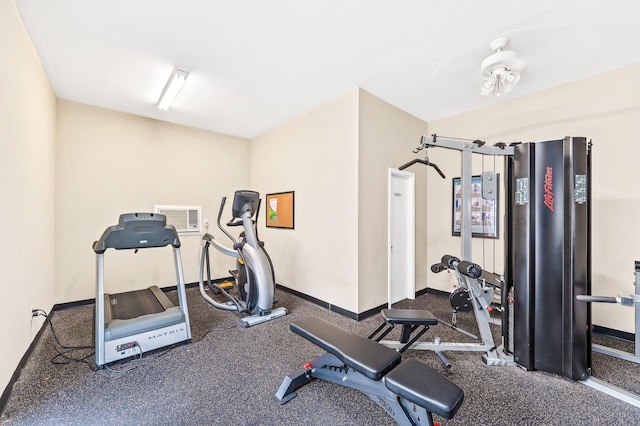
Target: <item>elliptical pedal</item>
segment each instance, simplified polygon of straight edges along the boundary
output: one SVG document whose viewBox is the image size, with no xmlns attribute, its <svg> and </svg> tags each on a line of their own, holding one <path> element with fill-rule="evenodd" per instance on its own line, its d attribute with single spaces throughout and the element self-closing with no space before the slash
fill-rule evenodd
<svg viewBox="0 0 640 426">
<path fill-rule="evenodd" d="M 219 285 L 223 290 L 228 291 L 232 289 L 233 289 L 234 285 L 232 282 L 229 281 L 225 281 L 219 284 Z"/>
<path fill-rule="evenodd" d="M 221 294 L 220 289 L 219 291 L 217 287 L 221 288 L 223 290 L 228 293 L 229 292 L 233 289 L 234 285 L 231 281 L 224 281 L 224 282 L 217 284 L 217 286 L 210 285 L 209 288 L 212 293 L 212 294 L 217 295 Z"/>
</svg>

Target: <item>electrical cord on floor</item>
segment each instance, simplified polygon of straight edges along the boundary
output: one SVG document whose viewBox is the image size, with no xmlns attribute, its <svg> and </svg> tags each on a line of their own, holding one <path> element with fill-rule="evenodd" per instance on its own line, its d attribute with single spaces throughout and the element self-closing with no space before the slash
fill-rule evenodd
<svg viewBox="0 0 640 426">
<path fill-rule="evenodd" d="M 33 316 L 43 316 L 50 327 L 54 340 L 54 348 L 57 353 L 51 360 L 51 363 L 55 365 L 63 365 L 73 363 L 86 363 L 93 371 L 93 364 L 88 359 L 95 355 L 95 348 L 93 345 L 87 346 L 71 346 L 63 345 L 58 338 L 51 320 L 46 312 L 40 308 L 32 311 Z M 89 354 L 79 358 L 77 358 L 67 355 L 76 351 L 88 350 L 89 349 L 94 350 Z"/>
<path fill-rule="evenodd" d="M 33 316 L 42 316 L 49 325 L 54 339 L 54 349 L 58 354 L 51 358 L 51 363 L 55 365 L 64 365 L 74 363 L 82 363 L 87 364 L 92 371 L 99 371 L 91 359 L 95 354 L 95 345 L 79 346 L 69 346 L 61 343 L 55 331 L 53 324 L 46 311 L 39 309 L 32 310 Z M 134 365 L 122 369 L 112 368 L 105 364 L 103 367 L 108 371 L 118 373 L 122 373 L 130 371 L 142 365 L 139 362 Z M 191 343 L 196 343 L 204 339 L 211 332 L 225 331 L 238 327 L 236 325 L 225 327 L 219 327 L 211 328 L 196 342 Z M 150 360 L 159 358 L 172 351 L 176 347 L 180 345 L 178 344 L 171 346 L 164 351 L 157 353 L 152 357 L 145 358 Z M 67 355 L 75 351 L 89 350 L 93 350 L 88 355 L 78 358 Z M 140 352 L 137 358 L 131 361 L 140 361 L 143 357 L 143 352 L 140 346 L 136 345 Z"/>
<path fill-rule="evenodd" d="M 192 340 L 192 343 L 197 343 L 203 340 L 208 334 L 212 332 L 225 331 L 233 329 L 239 327 L 236 325 L 230 325 L 232 326 L 221 327 L 217 327 L 208 329 L 206 332 L 199 340 L 195 341 Z"/>
</svg>

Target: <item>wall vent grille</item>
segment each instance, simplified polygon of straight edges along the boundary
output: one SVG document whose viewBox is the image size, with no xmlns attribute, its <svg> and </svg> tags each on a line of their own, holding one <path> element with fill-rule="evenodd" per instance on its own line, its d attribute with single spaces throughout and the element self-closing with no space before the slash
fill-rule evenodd
<svg viewBox="0 0 640 426">
<path fill-rule="evenodd" d="M 165 215 L 167 219 L 167 223 L 173 225 L 179 234 L 192 234 L 201 233 L 202 226 L 201 221 L 201 216 L 202 206 L 166 205 L 156 205 L 153 210 L 157 213 Z"/>
</svg>

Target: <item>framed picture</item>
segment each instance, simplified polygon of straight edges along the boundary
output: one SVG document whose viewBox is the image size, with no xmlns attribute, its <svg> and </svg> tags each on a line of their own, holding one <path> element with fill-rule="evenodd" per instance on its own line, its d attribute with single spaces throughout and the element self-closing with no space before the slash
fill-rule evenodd
<svg viewBox="0 0 640 426">
<path fill-rule="evenodd" d="M 482 196 L 482 180 L 481 176 L 472 176 L 471 206 L 471 221 L 472 237 L 499 239 L 498 228 L 498 219 L 499 205 L 498 200 L 499 191 L 496 191 L 496 199 L 484 199 Z M 461 199 L 462 186 L 461 177 L 453 178 L 452 231 L 452 236 L 461 236 L 462 214 L 462 197 Z M 496 186 L 499 181 L 499 174 L 496 180 Z"/>
<path fill-rule="evenodd" d="M 290 192 L 285 192 L 266 194 L 266 226 L 269 227 L 294 229 L 294 191 L 288 191 Z"/>
</svg>

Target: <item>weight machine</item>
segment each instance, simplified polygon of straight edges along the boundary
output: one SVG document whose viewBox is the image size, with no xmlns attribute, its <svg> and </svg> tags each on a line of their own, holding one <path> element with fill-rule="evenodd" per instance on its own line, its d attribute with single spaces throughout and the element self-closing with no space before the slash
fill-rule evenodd
<svg viewBox="0 0 640 426">
<path fill-rule="evenodd" d="M 640 398 L 636 395 L 592 377 L 591 309 L 581 299 L 591 292 L 591 142 L 582 137 L 566 137 L 562 139 L 533 143 L 497 144 L 489 148 L 484 142 L 445 138 L 424 135 L 418 150 L 436 146 L 460 151 L 462 159 L 462 260 L 471 261 L 471 157 L 472 153 L 504 155 L 506 172 L 506 206 L 505 265 L 504 284 L 501 292 L 502 344 L 499 353 L 527 370 L 539 370 L 557 374 L 582 383 L 639 407 Z M 636 263 L 636 295 L 627 298 L 600 300 L 628 305 L 640 301 L 638 286 L 638 263 Z M 636 358 L 640 353 L 640 333 L 636 333 Z M 640 312 L 636 305 L 636 323 L 640 325 Z M 473 301 L 479 300 L 471 290 L 469 299 Z M 420 342 L 416 342 L 410 347 L 418 350 Z M 482 182 L 490 185 L 495 179 L 487 179 Z M 479 325 L 483 318 L 475 315 Z M 593 350 L 604 351 L 597 346 Z"/>
<path fill-rule="evenodd" d="M 492 344 L 483 358 L 488 365 L 511 365 L 515 363 L 527 369 L 539 369 L 579 380 L 588 376 L 591 367 L 589 326 L 590 314 L 583 304 L 575 304 L 576 293 L 587 293 L 590 288 L 590 275 L 587 269 L 590 252 L 590 221 L 587 189 L 590 165 L 589 146 L 585 138 L 566 138 L 559 140 L 534 143 L 499 143 L 489 147 L 485 142 L 424 135 L 417 150 L 438 147 L 455 150 L 461 153 L 461 261 L 471 262 L 472 232 L 471 228 L 472 154 L 501 156 L 505 157 L 506 177 L 506 255 L 504 284 L 501 289 L 501 317 L 503 342 L 499 349 Z M 479 286 L 476 278 L 457 273 L 458 282 L 468 293 L 484 343 L 493 344 L 489 324 L 489 304 L 483 296 L 486 289 Z M 482 173 L 483 197 L 488 198 L 497 196 L 497 174 L 493 171 Z M 418 349 L 420 344 L 416 342 L 412 347 Z"/>
<path fill-rule="evenodd" d="M 505 157 L 506 175 L 506 255 L 504 284 L 501 289 L 501 316 L 503 344 L 494 355 L 490 351 L 482 358 L 488 365 L 509 365 L 515 363 L 529 370 L 537 369 L 565 376 L 573 380 L 585 380 L 591 372 L 591 357 L 590 312 L 585 303 L 576 303 L 576 294 L 588 294 L 590 290 L 590 208 L 589 185 L 591 144 L 584 138 L 572 138 L 534 143 L 497 144 L 488 147 L 484 142 L 424 135 L 418 150 L 434 147 L 452 149 L 461 152 L 461 257 L 462 261 L 471 262 L 471 230 L 472 154 L 499 155 Z M 458 280 L 468 292 L 483 339 L 490 343 L 490 332 L 481 331 L 489 328 L 488 304 L 483 304 L 482 291 L 468 275 Z M 483 197 L 488 198 L 497 194 L 496 173 L 483 173 Z"/>
<path fill-rule="evenodd" d="M 452 306 L 456 305 L 460 311 L 473 309 L 480 334 L 480 342 L 461 343 L 457 342 L 443 342 L 437 337 L 431 342 L 421 342 L 416 340 L 428 329 L 428 324 L 419 324 L 416 311 L 397 309 L 384 311 L 385 322 L 369 336 L 387 346 L 403 351 L 407 349 L 433 350 L 447 368 L 451 366 L 444 355 L 443 351 L 471 351 L 484 352 L 482 360 L 488 365 L 513 365 L 513 357 L 505 353 L 495 344 L 490 327 L 494 291 L 492 287 L 485 285 L 485 281 L 491 274 L 484 272 L 479 265 L 471 263 L 472 231 L 471 215 L 472 175 L 472 154 L 500 156 L 513 156 L 514 148 L 503 143 L 490 146 L 481 141 L 442 137 L 435 135 L 424 135 L 419 145 L 413 152 L 417 153 L 432 147 L 439 147 L 459 151 L 461 155 L 461 194 L 462 206 L 461 229 L 461 258 L 447 255 L 442 258 L 442 262 L 432 265 L 431 270 L 436 273 L 448 269 L 454 271 L 459 287 L 452 301 Z M 493 199 L 497 198 L 497 174 L 493 171 L 482 173 L 482 190 L 484 198 Z M 445 177 L 440 168 L 425 155 L 425 160 L 415 159 L 403 165 L 398 169 L 403 170 L 417 163 L 433 167 L 441 177 Z M 403 325 L 402 338 L 398 341 L 382 340 L 391 330 L 395 324 Z M 437 322 L 464 334 L 478 341 L 478 337 L 455 326 L 455 316 L 452 325 L 438 319 Z M 411 338 L 412 333 L 419 329 L 419 325 L 424 327 Z"/>
</svg>

